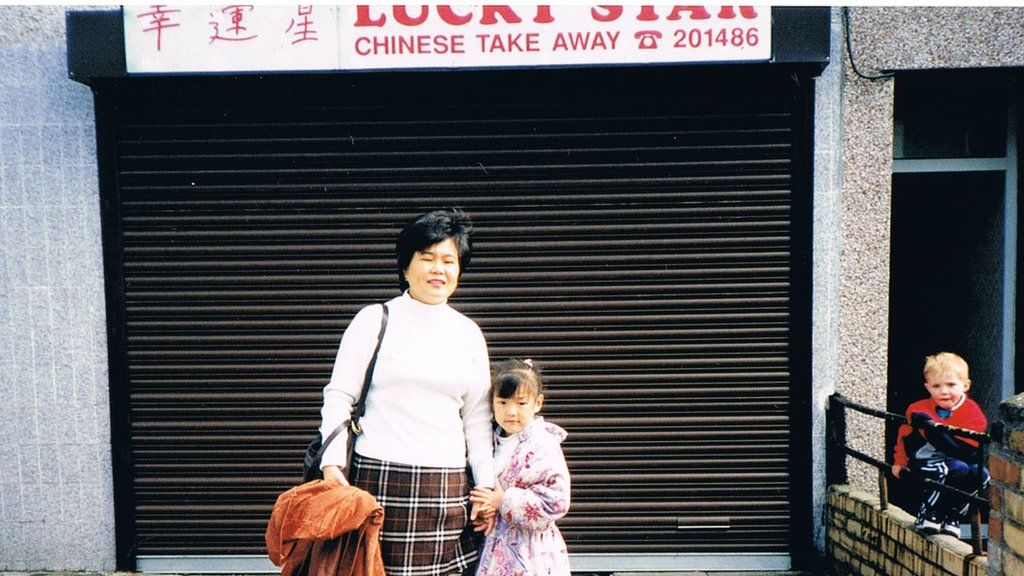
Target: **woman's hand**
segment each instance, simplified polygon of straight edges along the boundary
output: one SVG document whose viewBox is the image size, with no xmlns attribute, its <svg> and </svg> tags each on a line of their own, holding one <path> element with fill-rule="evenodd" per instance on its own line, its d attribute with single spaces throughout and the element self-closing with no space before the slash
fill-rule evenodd
<svg viewBox="0 0 1024 576">
<path fill-rule="evenodd" d="M 891 470 L 894 477 L 899 478 L 900 478 L 901 471 L 905 469 L 905 467 L 898 465 L 894 464 Z"/>
<path fill-rule="evenodd" d="M 497 515 L 492 512 L 489 516 L 480 515 L 473 521 L 474 527 L 474 531 L 479 532 L 483 532 L 484 536 L 490 535 L 496 525 Z"/>
<path fill-rule="evenodd" d="M 345 486 L 349 485 L 349 484 L 340 467 L 333 465 L 322 467 L 322 472 L 325 480 L 334 480 Z"/>
</svg>

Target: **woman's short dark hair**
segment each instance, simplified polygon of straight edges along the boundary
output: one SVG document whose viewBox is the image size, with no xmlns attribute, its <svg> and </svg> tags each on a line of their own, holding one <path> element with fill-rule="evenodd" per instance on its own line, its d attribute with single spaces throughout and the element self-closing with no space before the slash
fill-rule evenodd
<svg viewBox="0 0 1024 576">
<path fill-rule="evenodd" d="M 410 287 L 405 278 L 405 272 L 412 260 L 414 254 L 449 238 L 454 240 L 459 256 L 460 276 L 470 263 L 472 248 L 471 232 L 472 224 L 468 215 L 457 209 L 436 210 L 419 215 L 408 222 L 398 236 L 396 244 L 396 251 L 399 285 L 402 292 Z"/>
</svg>

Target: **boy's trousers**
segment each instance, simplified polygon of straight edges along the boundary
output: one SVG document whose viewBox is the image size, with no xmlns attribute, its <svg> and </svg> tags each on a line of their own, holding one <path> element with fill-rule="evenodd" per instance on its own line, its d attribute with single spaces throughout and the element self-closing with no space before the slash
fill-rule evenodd
<svg viewBox="0 0 1024 576">
<path fill-rule="evenodd" d="M 914 461 L 910 467 L 921 476 L 976 496 L 980 488 L 987 487 L 989 482 L 989 474 L 986 468 L 976 463 L 970 464 L 956 458 L 946 458 L 924 461 Z M 966 518 L 970 507 L 970 502 L 962 497 L 925 486 L 922 493 L 922 506 L 933 515 L 942 518 L 958 519 Z"/>
</svg>

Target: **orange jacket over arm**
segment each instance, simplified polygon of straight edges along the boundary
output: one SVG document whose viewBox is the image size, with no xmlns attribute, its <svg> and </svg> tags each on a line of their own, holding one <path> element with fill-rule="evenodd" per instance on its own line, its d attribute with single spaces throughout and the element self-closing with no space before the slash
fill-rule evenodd
<svg viewBox="0 0 1024 576">
<path fill-rule="evenodd" d="M 282 569 L 281 576 L 385 576 L 382 557 L 379 545 L 379 535 L 383 522 L 384 510 L 372 495 L 363 490 L 334 481 L 315 480 L 291 489 L 279 496 L 272 513 L 265 536 L 269 559 Z"/>
</svg>

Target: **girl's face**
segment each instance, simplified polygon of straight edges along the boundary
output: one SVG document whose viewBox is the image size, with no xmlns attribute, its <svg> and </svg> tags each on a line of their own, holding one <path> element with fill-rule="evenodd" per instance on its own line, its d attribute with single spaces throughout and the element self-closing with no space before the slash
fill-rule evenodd
<svg viewBox="0 0 1024 576">
<path fill-rule="evenodd" d="M 421 251 L 416 251 L 405 271 L 405 278 L 409 285 L 410 296 L 416 300 L 428 304 L 437 304 L 444 303 L 457 287 L 460 269 L 458 248 L 452 238 L 448 238 L 443 241 L 428 247 Z"/>
<path fill-rule="evenodd" d="M 509 437 L 519 432 L 529 425 L 540 410 L 543 402 L 543 395 L 531 396 L 525 386 L 521 386 L 511 398 L 502 398 L 496 395 L 492 397 L 493 412 L 496 421 Z"/>
</svg>

